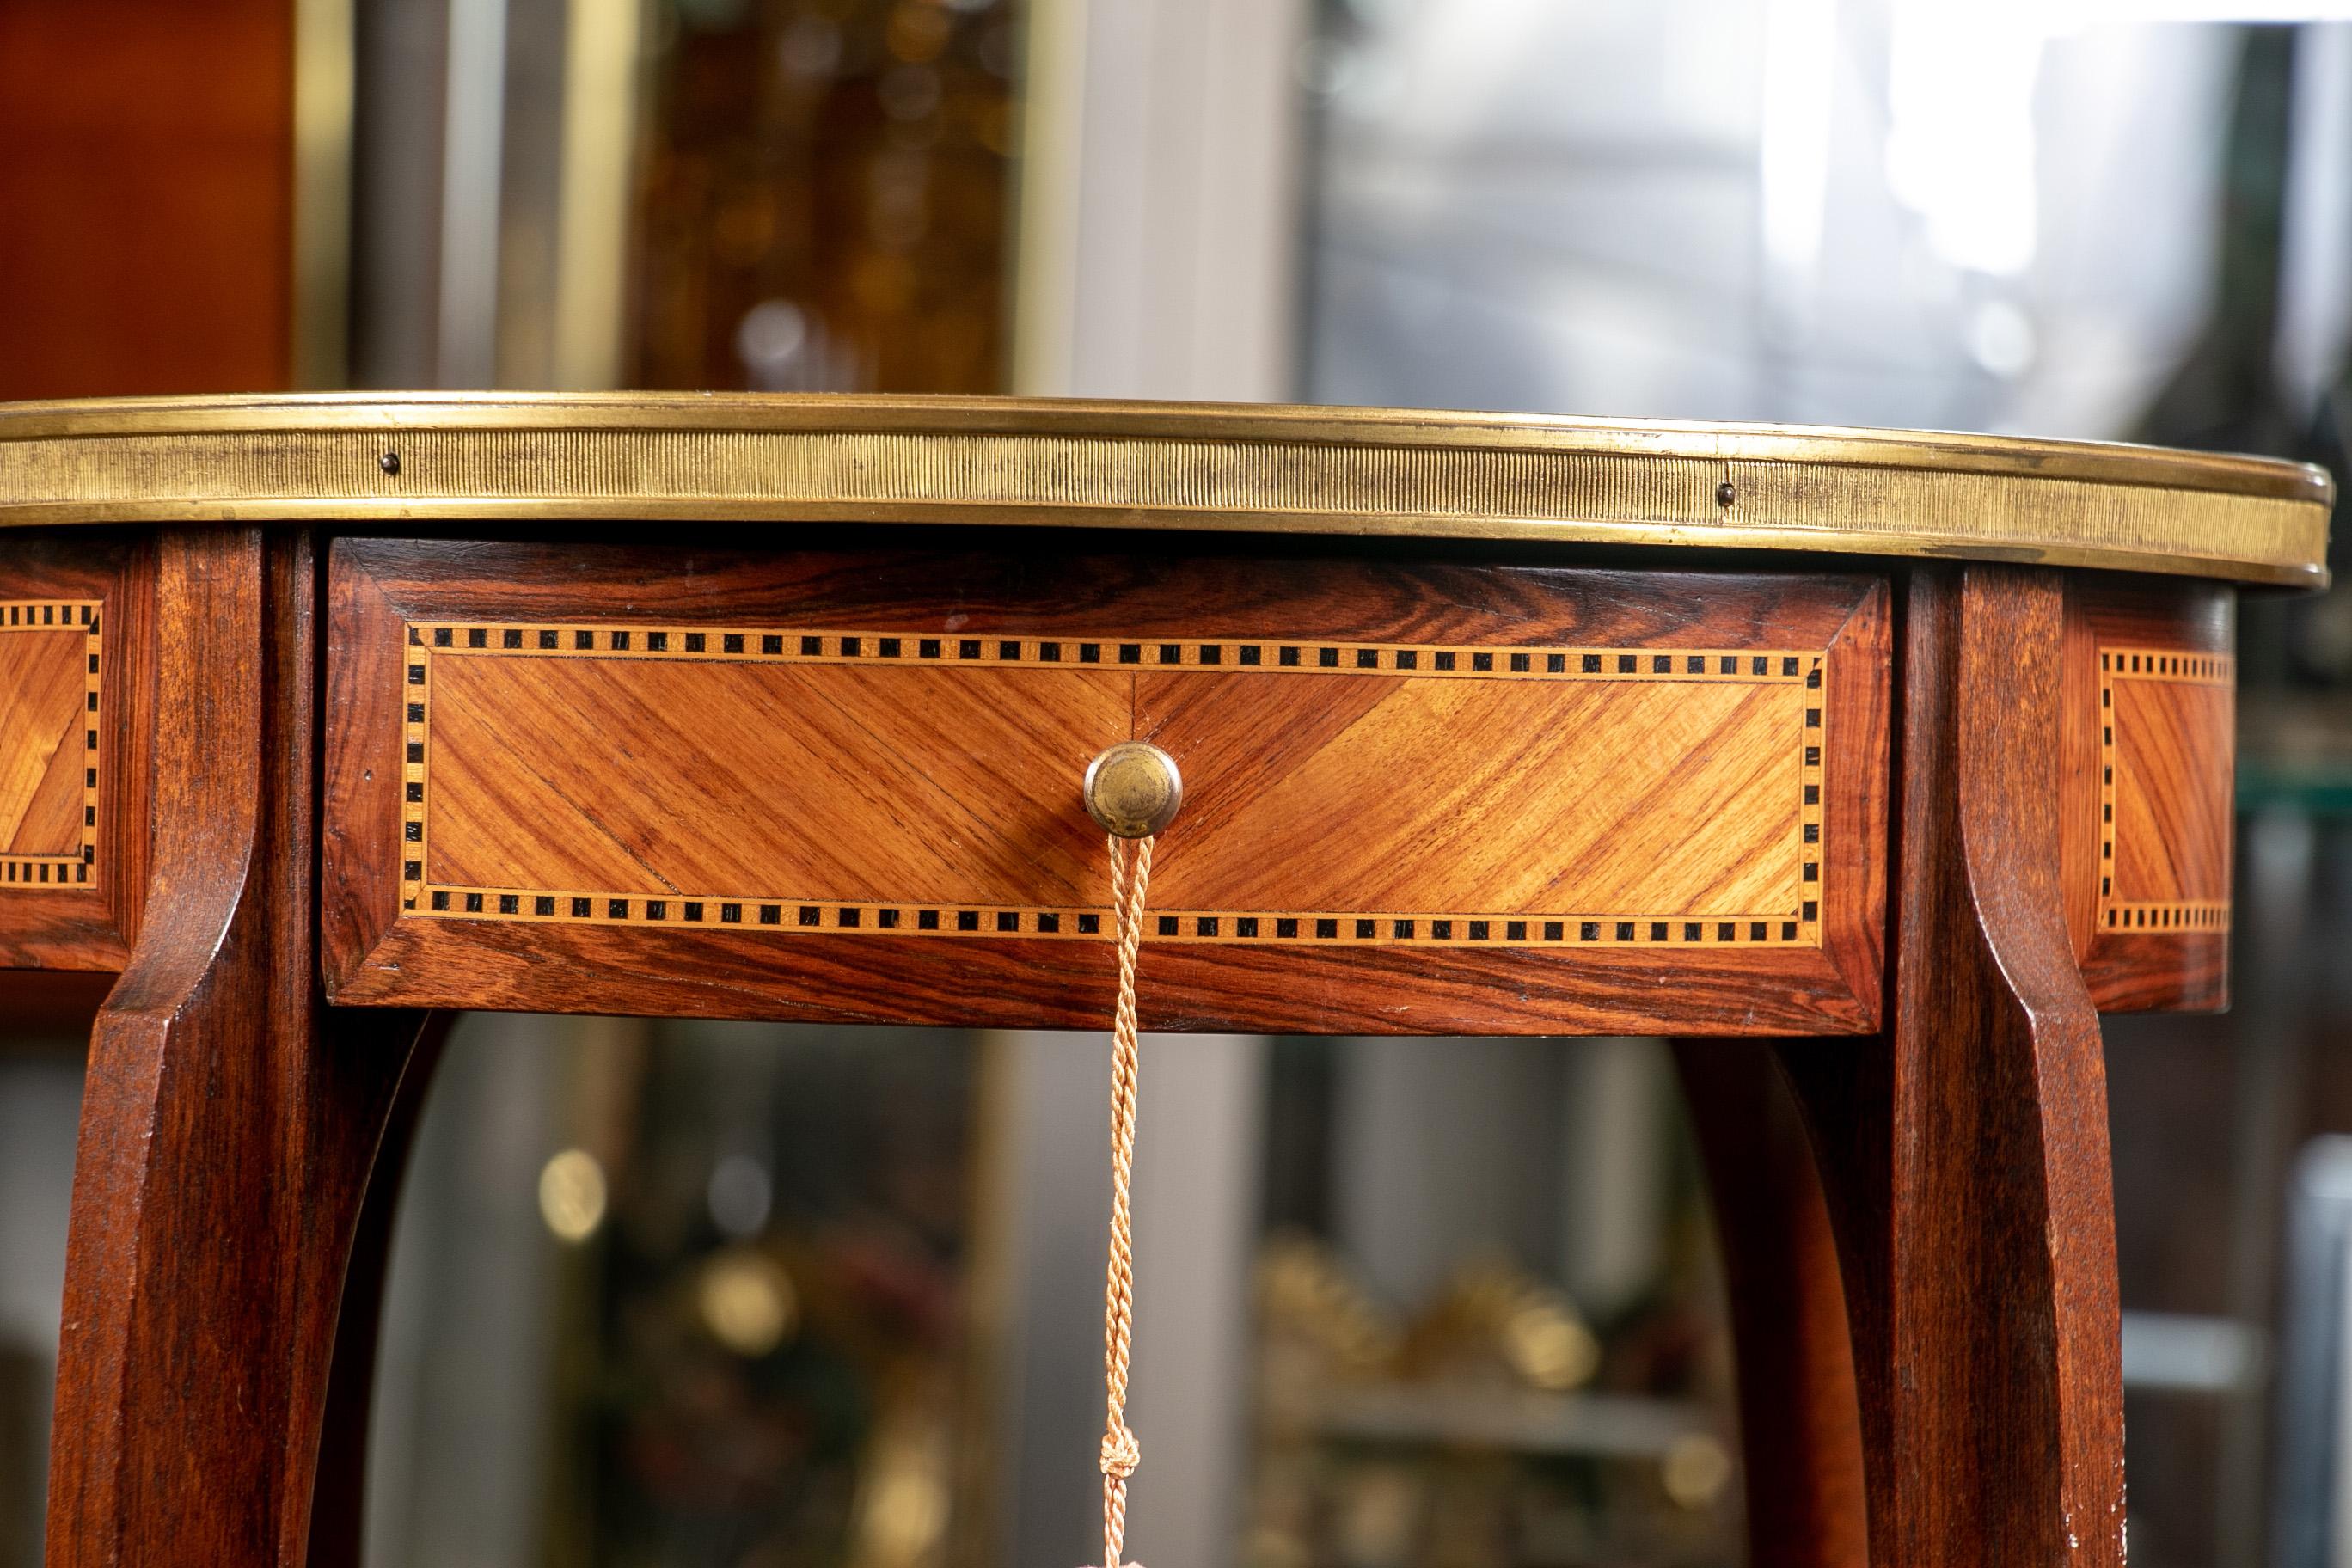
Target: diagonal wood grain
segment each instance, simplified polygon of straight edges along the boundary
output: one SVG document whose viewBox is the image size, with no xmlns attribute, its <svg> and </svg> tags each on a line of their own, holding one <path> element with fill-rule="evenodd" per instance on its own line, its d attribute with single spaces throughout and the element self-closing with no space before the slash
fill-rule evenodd
<svg viewBox="0 0 2352 1568">
<path fill-rule="evenodd" d="M 1268 883 L 1291 852 L 1247 821 L 1250 796 L 1320 765 L 1381 818 L 1326 813 L 1326 844 L 1403 909 L 1313 909 L 1284 889 L 1263 908 L 1186 907 L 1156 884 L 1150 956 L 1157 1027 L 1365 1032 L 1859 1030 L 1875 1022 L 1884 880 L 1888 592 L 1870 576 L 1660 573 L 1303 555 L 1283 542 L 1176 554 L 800 550 L 342 541 L 331 595 L 330 708 L 343 716 L 328 753 L 322 861 L 331 990 L 347 1001 L 860 1019 L 915 1016 L 1087 1027 L 1109 1003 L 1103 851 L 1077 795 L 1089 742 L 1051 758 L 1007 743 L 1036 722 L 1030 698 L 1098 677 L 1113 736 L 1154 724 L 1186 752 L 1192 789 L 1159 872 L 1190 854 Z M 794 671 L 778 699 L 806 728 L 776 749 L 817 761 L 791 782 L 828 800 L 747 800 L 771 721 L 753 705 L 581 696 L 622 738 L 563 711 L 543 667 L 592 663 L 641 695 L 688 664 L 730 685 Z M 1415 847 L 1450 825 L 1403 821 L 1433 803 L 1357 776 L 1433 722 L 1471 763 L 1458 803 L 1517 844 L 1483 864 Z M 1710 912 L 1465 907 L 1470 895 L 1522 890 L 1529 900 L 1618 893 L 1638 882 Z M 452 705 L 477 711 L 484 760 L 461 789 L 511 796 L 451 815 Z M 1643 799 L 1668 828 L 1655 835 L 1581 826 Z M 511 704 L 459 690 L 467 663 L 511 675 Z M 951 882 L 922 859 L 950 833 L 1003 862 L 958 850 Z M 609 760 L 612 796 L 551 787 Z M 1273 703 L 1235 700 L 1226 682 L 1280 677 Z M 1397 844 L 1427 886 L 1349 840 Z M 1671 815 L 1713 800 L 1723 821 L 1693 832 Z M 913 784 L 877 792 L 864 775 L 903 763 Z M 502 761 L 529 754 L 539 773 L 517 785 Z M 969 813 L 929 810 L 931 784 Z M 1707 900 L 1777 905 L 1715 914 Z M 1571 742 L 1618 749 L 1602 766 Z M 1778 831 L 1760 864 L 1742 852 Z"/>
<path fill-rule="evenodd" d="M 2118 679 L 2113 683 L 2116 765 L 2113 901 L 2119 903 L 2174 903 L 2226 901 L 2231 898 L 2231 741 L 2235 727 L 2232 687 L 2176 680 Z"/>
<path fill-rule="evenodd" d="M 431 879 L 477 886 L 1065 904 L 1097 900 L 1095 832 L 1067 804 L 1087 759 L 1129 731 L 1128 679 L 1110 673 L 783 667 L 713 663 L 443 657 L 433 663 L 426 858 Z"/>
<path fill-rule="evenodd" d="M 78 710 L 68 721 L 42 775 L 34 787 L 14 837 L 5 847 L 7 852 L 29 856 L 71 855 L 83 840 L 83 817 L 88 797 L 83 778 L 86 752 L 79 743 L 82 731 L 81 714 Z"/>
<path fill-rule="evenodd" d="M 78 736 L 85 697 L 84 636 L 78 630 L 0 632 L 0 850 L 30 855 L 66 855 L 79 847 L 83 795 L 79 766 L 67 742 Z"/>
<path fill-rule="evenodd" d="M 404 900 L 420 912 L 529 918 L 749 922 L 825 929 L 1097 936 L 1105 883 L 1074 794 L 1087 760 L 1137 730 L 1170 749 L 1192 782 L 1191 807 L 1169 832 L 1158 935 L 1181 940 L 1820 941 L 1822 662 L 1817 655 L 1172 640 L 940 639 L 881 632 L 434 626 L 411 628 L 406 665 Z"/>
<path fill-rule="evenodd" d="M 1169 833 L 1155 895 L 1169 908 L 1634 912 L 1704 916 L 1797 913 L 1803 898 L 1799 827 L 1805 690 L 1788 685 L 1487 682 L 1400 677 L 1376 680 L 1265 676 L 1150 677 L 1140 683 L 1139 731 L 1176 755 L 1189 781 L 1186 811 Z"/>
</svg>

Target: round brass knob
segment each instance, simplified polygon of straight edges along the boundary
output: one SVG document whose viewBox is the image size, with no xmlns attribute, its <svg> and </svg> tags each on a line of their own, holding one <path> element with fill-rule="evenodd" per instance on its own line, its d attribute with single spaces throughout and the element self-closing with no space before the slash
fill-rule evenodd
<svg viewBox="0 0 2352 1568">
<path fill-rule="evenodd" d="M 1112 836 L 1129 838 L 1148 837 L 1166 828 L 1175 816 L 1182 800 L 1182 780 L 1176 763 L 1168 753 L 1147 742 L 1129 741 L 1104 750 L 1087 766 L 1081 791 L 1088 814 Z"/>
</svg>

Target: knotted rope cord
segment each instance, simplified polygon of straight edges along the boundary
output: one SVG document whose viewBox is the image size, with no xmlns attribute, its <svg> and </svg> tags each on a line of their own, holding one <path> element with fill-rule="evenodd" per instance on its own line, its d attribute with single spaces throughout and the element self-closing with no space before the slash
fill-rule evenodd
<svg viewBox="0 0 2352 1568">
<path fill-rule="evenodd" d="M 1128 1390 L 1133 1316 L 1133 1264 L 1129 1182 L 1136 1131 L 1139 1061 L 1136 994 L 1136 974 L 1153 843 L 1150 837 L 1130 840 L 1109 837 L 1113 902 L 1118 945 L 1118 984 L 1114 1023 L 1111 1091 L 1112 1201 L 1106 1291 L 1105 1359 L 1108 1419 L 1099 1458 L 1104 1489 L 1104 1568 L 1120 1568 L 1129 1479 L 1140 1462 L 1138 1440 L 1122 1418 Z"/>
</svg>

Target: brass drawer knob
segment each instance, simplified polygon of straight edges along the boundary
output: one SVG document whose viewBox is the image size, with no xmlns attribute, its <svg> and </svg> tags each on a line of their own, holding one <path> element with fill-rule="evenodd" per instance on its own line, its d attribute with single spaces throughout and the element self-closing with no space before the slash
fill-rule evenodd
<svg viewBox="0 0 2352 1568">
<path fill-rule="evenodd" d="M 1129 741 L 1104 750 L 1088 765 L 1083 778 L 1083 797 L 1089 815 L 1112 836 L 1127 838 L 1149 837 L 1166 828 L 1176 816 L 1182 799 L 1182 780 L 1175 761 L 1167 752 L 1147 742 Z"/>
</svg>

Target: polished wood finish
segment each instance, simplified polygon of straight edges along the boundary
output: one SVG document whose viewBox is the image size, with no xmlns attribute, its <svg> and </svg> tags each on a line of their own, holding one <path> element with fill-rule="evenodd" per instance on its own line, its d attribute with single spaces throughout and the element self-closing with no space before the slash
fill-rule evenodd
<svg viewBox="0 0 2352 1568">
<path fill-rule="evenodd" d="M 301 1562 L 347 1256 L 378 1141 L 419 1023 L 415 1014 L 346 1015 L 331 1024 L 319 994 L 314 947 L 315 559 L 308 538 L 221 528 L 167 536 L 155 552 L 154 913 L 99 1017 L 91 1043 L 69 1236 L 47 1533 L 49 1565 Z"/>
<path fill-rule="evenodd" d="M 1585 1028 L 1860 1030 L 1872 1026 L 1879 975 L 1886 622 L 1885 586 L 1872 578 L 1561 571 L 1174 552 L 1140 573 L 1129 558 L 971 552 L 655 554 L 537 547 L 348 542 L 336 547 L 327 807 L 329 983 L 340 1002 L 803 1016 L 879 1021 L 1091 1022 L 1111 976 L 1107 858 L 1078 794 L 1086 763 L 1108 743 L 1140 737 L 1168 749 L 1192 782 L 1157 858 L 1146 1023 L 1160 1026 L 1507 1032 Z M 972 966 L 1010 960 L 1000 986 L 974 986 Z"/>
<path fill-rule="evenodd" d="M 152 704 L 147 647 L 152 595 L 152 547 L 147 542 L 96 534 L 28 540 L 0 553 L 0 966 L 117 971 L 123 966 L 145 889 L 149 776 L 143 763 Z"/>
<path fill-rule="evenodd" d="M 1863 1568 L 1869 1561 L 1864 1450 L 1843 1278 L 1826 1199 L 1798 1107 L 1769 1046 L 1757 1042 L 1683 1040 L 1674 1049 L 1684 1098 L 1704 1165 L 1724 1266 L 1733 1331 L 1750 1568 Z M 1843 1055 L 1843 1042 L 1822 1042 L 1814 1049 Z"/>
<path fill-rule="evenodd" d="M 290 1559 L 312 1568 L 361 1568 L 365 1519 L 367 1449 L 375 1370 L 398 1205 L 431 1082 L 446 1046 L 454 1015 L 435 1014 L 425 1019 L 383 1121 L 377 1152 L 352 1229 L 320 1419 L 306 1554 Z"/>
<path fill-rule="evenodd" d="M 59 1041 L 85 1041 L 98 1011 L 114 983 L 114 975 L 102 972 L 0 970 L 0 1018 L 6 1018 L 9 1027 L 0 1034 L 0 1051 L 55 1049 Z"/>
<path fill-rule="evenodd" d="M 89 883 L 95 858 L 99 765 L 97 730 L 102 648 L 98 602 L 22 602 L 0 603 L 0 889 L 23 891 Z"/>
<path fill-rule="evenodd" d="M 352 1560 L 373 1318 L 397 1165 L 423 1081 L 419 1008 L 464 1006 L 1098 1027 L 1112 1001 L 1100 841 L 1078 798 L 1085 763 L 1112 741 L 1150 739 L 1180 761 L 1188 799 L 1161 840 L 1140 970 L 1149 1027 L 1425 1033 L 1673 1033 L 1725 1231 L 1759 1563 L 2122 1563 L 2121 1384 L 2099 1008 L 2218 1006 L 2229 918 L 2233 581 L 2324 581 L 2326 477 L 2281 464 L 1986 438 L 1347 412 L 869 400 L 438 398 L 0 409 L 0 605 L 73 606 L 71 630 L 0 625 L 0 858 L 89 868 L 89 882 L 0 884 L 0 966 L 122 973 L 94 1028 L 70 1246 L 49 1516 L 51 1565 Z M 96 699 L 98 772 L 77 829 L 59 759 Z"/>
<path fill-rule="evenodd" d="M 2226 1005 L 2234 760 L 2234 605 L 2227 590 L 2212 585 L 2111 578 L 2070 580 L 2066 609 L 2062 847 L 2069 927 L 2087 987 L 2102 1010 L 2214 1010 Z"/>
<path fill-rule="evenodd" d="M 1872 1559 L 1891 1563 L 2123 1563 L 2124 1503 L 2119 1332 L 2103 1059 L 2096 1015 L 2074 960 L 2059 869 L 2065 589 L 2057 573 L 1971 565 L 1915 574 L 1906 606 L 1905 691 L 1896 844 L 1895 956 L 1887 1032 L 1881 1048 L 1852 1053 L 1793 1042 L 1779 1052 L 1812 1127 L 1841 1252 L 1867 1460 Z"/>
<path fill-rule="evenodd" d="M 292 384 L 295 5 L 288 0 L 215 0 L 198 7 L 164 0 L 22 0 L 0 10 L 0 399 L 281 389 Z"/>
</svg>

